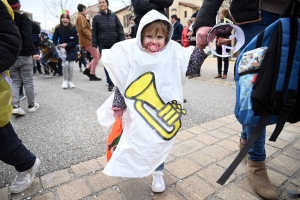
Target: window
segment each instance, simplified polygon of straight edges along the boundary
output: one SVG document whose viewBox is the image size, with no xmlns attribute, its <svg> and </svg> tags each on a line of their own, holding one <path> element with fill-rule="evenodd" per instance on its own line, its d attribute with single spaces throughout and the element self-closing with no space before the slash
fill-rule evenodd
<svg viewBox="0 0 300 200">
<path fill-rule="evenodd" d="M 123 17 L 123 23 L 124 21 L 123 25 L 124 23 L 124 28 L 128 27 L 130 24 L 130 17 L 133 15 L 129 14 L 124 16 Z"/>
<path fill-rule="evenodd" d="M 184 11 L 184 17 L 187 18 L 187 11 Z"/>
</svg>

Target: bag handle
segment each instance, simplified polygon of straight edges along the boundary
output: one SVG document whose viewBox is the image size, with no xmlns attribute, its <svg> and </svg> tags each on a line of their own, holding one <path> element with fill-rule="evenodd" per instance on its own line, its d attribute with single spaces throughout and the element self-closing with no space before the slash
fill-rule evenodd
<svg viewBox="0 0 300 200">
<path fill-rule="evenodd" d="M 293 16 L 297 16 L 299 15 L 298 10 L 299 10 L 300 0 L 289 0 L 289 1 L 282 14 L 281 17 L 290 17 L 291 11 L 292 13 L 293 4 L 295 3 Z"/>
</svg>

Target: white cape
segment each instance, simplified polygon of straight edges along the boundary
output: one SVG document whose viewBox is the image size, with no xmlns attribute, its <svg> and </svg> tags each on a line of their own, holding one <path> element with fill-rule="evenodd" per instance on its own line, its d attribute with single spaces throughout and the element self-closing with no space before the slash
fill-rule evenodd
<svg viewBox="0 0 300 200">
<path fill-rule="evenodd" d="M 160 164 L 164 162 L 173 144 L 175 138 L 169 135 L 176 135 L 180 127 L 181 123 L 179 118 L 173 120 L 171 124 L 167 125 L 159 116 L 159 111 L 163 110 L 162 106 L 166 106 L 167 103 L 176 100 L 178 105 L 176 109 L 182 116 L 184 111 L 180 107 L 183 103 L 183 99 L 182 86 L 186 79 L 185 75 L 188 62 L 192 49 L 184 48 L 174 41 L 169 41 L 165 49 L 159 53 L 151 54 L 145 52 L 141 50 L 140 42 L 136 39 L 132 39 L 116 43 L 110 50 L 103 50 L 102 61 L 108 72 L 113 83 L 119 88 L 120 92 L 124 98 L 127 106 L 125 114 L 123 132 L 119 143 L 109 162 L 106 166 L 103 172 L 109 176 L 130 177 L 135 178 L 144 177 L 150 175 Z M 101 125 L 107 126 L 114 123 L 113 112 L 111 111 L 112 103 L 112 96 L 98 109 L 98 120 Z M 168 19 L 156 11 L 149 11 L 151 17 L 147 23 L 159 18 Z M 167 133 L 171 132 L 173 134 L 162 134 L 162 132 Z M 155 19 L 153 17 L 152 12 L 155 12 Z M 141 77 L 148 77 L 142 81 Z M 164 135 L 167 138 L 163 139 Z"/>
</svg>

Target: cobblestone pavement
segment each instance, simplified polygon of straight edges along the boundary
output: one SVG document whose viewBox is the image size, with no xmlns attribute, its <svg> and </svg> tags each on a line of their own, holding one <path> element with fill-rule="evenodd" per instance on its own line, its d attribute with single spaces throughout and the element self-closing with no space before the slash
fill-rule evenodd
<svg viewBox="0 0 300 200">
<path fill-rule="evenodd" d="M 55 146 L 57 153 L 49 159 L 46 154 L 40 170 L 31 187 L 22 193 L 15 195 L 9 194 L 8 184 L 15 173 L 12 168 L 6 168 L 5 164 L 0 164 L 3 169 L 0 175 L 5 180 L 0 188 L 0 200 L 17 199 L 31 199 L 40 200 L 45 199 L 68 200 L 79 199 L 148 200 L 153 199 L 157 200 L 212 199 L 236 200 L 247 199 L 260 199 L 251 189 L 244 172 L 245 165 L 241 163 L 224 186 L 217 185 L 216 181 L 228 166 L 238 153 L 238 143 L 241 126 L 236 120 L 232 112 L 234 104 L 234 90 L 233 77 L 230 73 L 227 80 L 217 80 L 210 78 L 215 75 L 216 67 L 210 68 L 216 61 L 212 59 L 207 61 L 202 70 L 202 76 L 191 81 L 192 87 L 206 86 L 218 94 L 218 85 L 228 96 L 221 93 L 233 103 L 227 103 L 231 110 L 222 110 L 221 114 L 217 113 L 208 113 L 205 109 L 198 111 L 203 113 L 199 121 L 192 119 L 186 120 L 186 124 L 176 137 L 176 141 L 165 163 L 164 175 L 167 188 L 165 192 L 160 194 L 152 194 L 150 185 L 152 177 L 146 177 L 142 179 L 132 179 L 105 176 L 102 171 L 106 164 L 103 147 L 92 148 L 95 144 L 91 141 L 85 141 L 84 136 L 71 134 L 78 129 L 58 123 L 65 118 L 70 118 L 70 122 L 78 123 L 78 117 L 84 122 L 80 129 L 89 129 L 102 131 L 95 123 L 88 123 L 95 115 L 94 107 L 89 103 L 89 99 L 96 98 L 92 93 L 99 85 L 89 82 L 80 84 L 89 84 L 90 90 L 86 87 L 84 91 L 80 87 L 66 92 L 85 109 L 84 112 L 75 108 L 59 107 L 44 103 L 39 111 L 28 115 L 31 121 L 25 117 L 21 119 L 13 119 L 12 122 L 18 133 L 23 130 L 25 133 L 31 130 L 33 125 L 36 136 L 27 137 L 24 133 L 18 135 L 29 144 L 30 149 L 36 149 L 37 155 L 43 155 L 43 151 L 51 150 L 49 146 L 54 145 L 58 142 L 55 138 L 62 134 L 67 141 L 60 141 L 60 146 Z M 266 147 L 268 172 L 272 183 L 276 188 L 281 199 L 287 199 L 286 190 L 294 190 L 300 193 L 300 123 L 295 124 L 287 124 L 276 142 L 267 142 Z M 36 95 L 44 94 L 38 98 L 45 101 L 50 100 L 56 102 L 67 101 L 68 96 L 60 92 L 57 96 L 50 85 L 40 83 L 44 89 L 50 89 L 46 94 L 39 90 Z M 191 91 L 185 88 L 188 101 L 187 105 L 191 110 L 197 99 L 192 98 Z M 61 163 L 55 160 L 65 153 L 72 158 L 72 162 Z M 75 91 L 90 94 L 83 100 L 86 105 L 82 105 L 81 99 L 74 95 Z M 73 145 L 83 145 L 78 149 L 71 145 L 73 141 L 68 139 L 70 134 L 76 141 L 81 139 L 84 144 L 78 143 Z M 32 122 L 31 116 L 36 114 L 44 119 L 39 119 L 43 125 L 39 126 L 37 121 Z M 220 100 L 211 99 L 214 105 L 209 109 L 219 108 Z M 103 93 L 102 97 L 97 99 L 100 103 L 108 97 L 110 93 Z M 101 144 L 105 142 L 102 133 L 92 140 L 101 140 Z M 267 126 L 267 133 L 269 137 L 275 126 Z M 92 155 L 85 153 L 94 151 L 99 152 Z M 49 170 L 44 165 L 55 166 Z M 47 93 L 56 96 L 50 99 Z M 45 116 L 48 123 L 44 124 Z M 18 127 L 18 122 L 24 125 Z M 31 126 L 24 126 L 27 122 Z M 86 151 L 79 151 L 83 147 Z M 80 153 L 79 157 L 73 156 Z M 36 135 L 42 132 L 42 136 Z M 73 111 L 68 113 L 69 108 Z M 47 106 L 49 112 L 45 111 Z M 58 109 L 62 109 L 65 113 Z"/>
</svg>

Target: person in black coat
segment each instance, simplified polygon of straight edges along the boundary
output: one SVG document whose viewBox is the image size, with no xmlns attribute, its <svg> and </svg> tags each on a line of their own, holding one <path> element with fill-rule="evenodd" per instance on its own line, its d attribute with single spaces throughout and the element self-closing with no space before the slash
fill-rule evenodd
<svg viewBox="0 0 300 200">
<path fill-rule="evenodd" d="M 109 49 L 117 42 L 125 40 L 125 36 L 122 24 L 121 23 L 117 16 L 108 9 L 109 4 L 108 0 L 99 0 L 99 2 L 100 12 L 96 15 L 94 16 L 92 24 L 92 46 L 95 47 L 99 47 L 100 56 L 102 53 L 102 49 Z M 110 78 L 108 73 L 106 69 L 104 68 L 107 80 L 108 85 L 109 83 L 108 90 L 112 92 L 114 85 Z"/>
<path fill-rule="evenodd" d="M 5 5 L 2 0 L 0 3 L 0 54 L 1 52 L 0 61 L 0 131 L 0 160 L 14 167 L 19 172 L 16 178 L 10 185 L 10 193 L 20 193 L 29 187 L 33 182 L 35 174 L 39 170 L 40 160 L 35 155 L 26 148 L 16 133 L 12 125 L 9 121 L 12 109 L 10 88 L 8 82 L 5 78 L 4 72 L 10 68 L 16 62 L 22 47 L 23 40 L 17 27 L 12 17 L 14 15 L 11 9 Z M 16 7 L 20 3 L 13 2 Z M 9 8 L 11 13 L 7 12 Z"/>
<path fill-rule="evenodd" d="M 78 37 L 76 27 L 71 24 L 70 21 L 70 16 L 66 14 L 62 14 L 60 17 L 60 24 L 56 26 L 53 36 L 53 42 L 57 47 L 57 44 L 62 51 L 66 51 L 66 59 L 62 61 L 63 71 L 63 81 L 62 88 L 65 89 L 69 87 L 71 88 L 75 88 L 75 86 L 72 81 L 73 75 L 73 68 L 77 55 L 76 47 L 78 43 Z M 58 44 L 58 40 L 59 38 L 59 42 Z"/>
<path fill-rule="evenodd" d="M 181 37 L 183 29 L 183 25 L 179 22 L 179 17 L 178 19 L 177 15 L 172 15 L 171 17 L 171 21 L 173 25 L 173 34 L 171 39 L 175 41 L 176 41 L 181 44 Z"/>
<path fill-rule="evenodd" d="M 166 15 L 165 8 L 169 8 L 173 3 L 174 0 L 131 0 L 131 3 L 134 9 L 135 17 L 136 28 L 135 31 L 137 31 L 141 18 L 148 12 L 153 9 L 165 15 Z"/>
<path fill-rule="evenodd" d="M 39 25 L 35 22 L 32 21 L 32 32 L 34 45 L 36 49 L 37 54 L 40 54 L 38 47 L 39 45 L 39 35 L 41 31 L 41 29 Z M 42 74 L 41 67 L 40 63 L 38 62 L 33 61 L 33 73 L 36 74 L 36 70 L 41 74 Z"/>
</svg>

